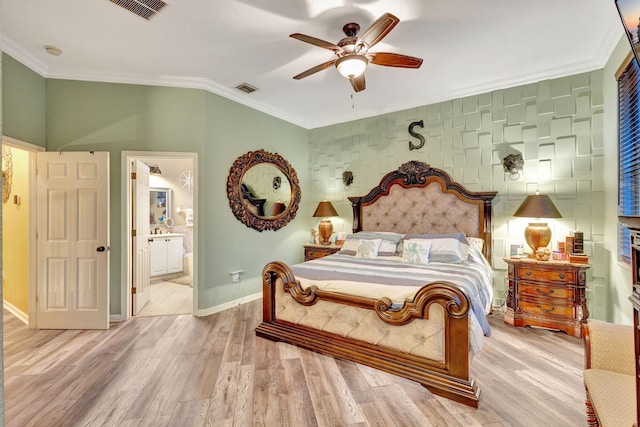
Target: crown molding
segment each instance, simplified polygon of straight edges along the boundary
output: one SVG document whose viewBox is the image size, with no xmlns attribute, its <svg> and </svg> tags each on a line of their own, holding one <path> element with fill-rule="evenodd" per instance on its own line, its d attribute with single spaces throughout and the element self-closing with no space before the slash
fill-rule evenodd
<svg viewBox="0 0 640 427">
<path fill-rule="evenodd" d="M 619 24 L 615 21 L 615 25 L 611 25 L 605 36 L 601 38 L 601 44 L 594 49 L 594 55 L 587 60 L 569 64 L 563 67 L 551 67 L 532 74 L 524 74 L 508 79 L 495 80 L 434 94 L 421 100 L 420 103 L 400 103 L 386 105 L 384 109 L 373 111 L 367 111 L 350 115 L 347 121 L 343 115 L 327 117 L 321 120 L 312 121 L 308 130 L 376 116 L 428 105 L 460 98 L 477 95 L 494 91 L 538 82 L 603 69 L 621 37 L 625 36 Z"/>
<path fill-rule="evenodd" d="M 6 53 L 41 76 L 47 78 L 48 67 L 34 56 L 7 37 L 3 35 L 1 40 L 2 44 L 2 51 Z"/>
<path fill-rule="evenodd" d="M 146 85 L 196 89 L 204 90 L 306 129 L 312 129 L 366 118 L 398 111 L 492 91 L 595 70 L 604 68 L 610 56 L 623 33 L 620 24 L 615 21 L 615 25 L 611 25 L 605 37 L 601 37 L 601 43 L 593 50 L 594 55 L 587 60 L 567 65 L 561 68 L 555 67 L 544 69 L 536 73 L 517 76 L 512 78 L 491 81 L 434 94 L 416 103 L 406 103 L 388 104 L 383 108 L 354 112 L 347 117 L 343 114 L 326 117 L 320 120 L 305 118 L 280 110 L 248 98 L 249 94 L 244 94 L 205 78 L 182 76 L 145 76 L 129 74 L 80 72 L 76 70 L 51 70 L 42 62 L 6 37 L 2 37 L 3 51 L 45 78 L 113 83 Z"/>
</svg>

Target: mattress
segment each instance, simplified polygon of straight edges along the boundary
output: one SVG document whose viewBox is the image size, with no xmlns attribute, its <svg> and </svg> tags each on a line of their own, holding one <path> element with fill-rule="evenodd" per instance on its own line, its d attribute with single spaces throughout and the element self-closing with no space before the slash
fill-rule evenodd
<svg viewBox="0 0 640 427">
<path fill-rule="evenodd" d="M 484 335 L 490 335 L 490 328 L 485 314 L 490 312 L 493 295 L 493 271 L 478 248 L 470 247 L 468 261 L 463 263 L 446 263 L 432 262 L 428 264 L 410 264 L 402 261 L 400 256 L 379 257 L 375 259 L 365 259 L 339 253 L 292 266 L 291 269 L 303 288 L 315 286 L 319 289 L 350 295 L 376 299 L 387 297 L 397 306 L 401 306 L 404 302 L 412 300 L 417 291 L 426 284 L 438 281 L 444 281 L 452 283 L 465 291 L 472 303 L 472 315 Z"/>
</svg>

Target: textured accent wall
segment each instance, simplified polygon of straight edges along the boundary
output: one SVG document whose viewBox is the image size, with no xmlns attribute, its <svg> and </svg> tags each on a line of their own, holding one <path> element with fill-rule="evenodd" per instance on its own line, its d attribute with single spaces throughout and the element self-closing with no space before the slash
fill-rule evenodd
<svg viewBox="0 0 640 427">
<path fill-rule="evenodd" d="M 387 173 L 410 160 L 419 160 L 447 171 L 457 181 L 476 191 L 499 191 L 494 204 L 494 256 L 493 263 L 496 273 L 494 284 L 497 305 L 502 302 L 506 286 L 504 276 L 506 265 L 502 260 L 511 244 L 525 244 L 523 234 L 528 220 L 512 216 L 525 196 L 537 192 L 550 195 L 564 218 L 557 220 L 548 220 L 553 232 L 553 247 L 573 230 L 584 231 L 585 252 L 590 255 L 592 266 L 588 274 L 589 290 L 588 294 L 591 317 L 604 318 L 606 303 L 606 257 L 602 245 L 604 229 L 603 148 L 603 71 L 592 72 L 500 90 L 312 130 L 310 134 L 310 160 L 313 204 L 324 199 L 333 201 L 342 218 L 334 221 L 336 231 L 350 231 L 352 222 L 348 196 L 363 195 Z M 515 179 L 503 171 L 502 159 L 509 154 L 521 153 L 525 161 L 522 173 Z M 418 143 L 408 132 L 408 125 L 418 120 L 424 120 L 424 127 L 413 129 L 425 137 L 427 143 L 421 149 L 409 151 L 409 142 Z M 354 181 L 348 188 L 343 185 L 341 177 L 344 170 L 353 171 Z"/>
</svg>

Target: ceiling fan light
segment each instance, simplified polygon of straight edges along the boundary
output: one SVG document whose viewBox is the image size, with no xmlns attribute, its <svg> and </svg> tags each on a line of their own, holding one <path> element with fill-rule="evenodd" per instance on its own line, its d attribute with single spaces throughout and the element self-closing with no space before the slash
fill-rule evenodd
<svg viewBox="0 0 640 427">
<path fill-rule="evenodd" d="M 335 65 L 339 73 L 346 78 L 354 78 L 360 76 L 364 71 L 368 63 L 367 58 L 361 55 L 349 55 L 341 58 L 336 61 Z"/>
</svg>

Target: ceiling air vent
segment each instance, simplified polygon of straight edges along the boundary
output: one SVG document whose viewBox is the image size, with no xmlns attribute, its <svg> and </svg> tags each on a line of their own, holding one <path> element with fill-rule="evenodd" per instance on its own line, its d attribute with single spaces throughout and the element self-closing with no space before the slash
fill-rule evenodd
<svg viewBox="0 0 640 427">
<path fill-rule="evenodd" d="M 238 89 L 246 93 L 251 93 L 257 90 L 257 88 L 250 85 L 246 83 L 243 83 L 236 86 L 236 89 Z"/>
<path fill-rule="evenodd" d="M 168 4 L 160 0 L 108 0 L 113 3 L 145 19 L 149 20 L 164 8 Z"/>
</svg>

